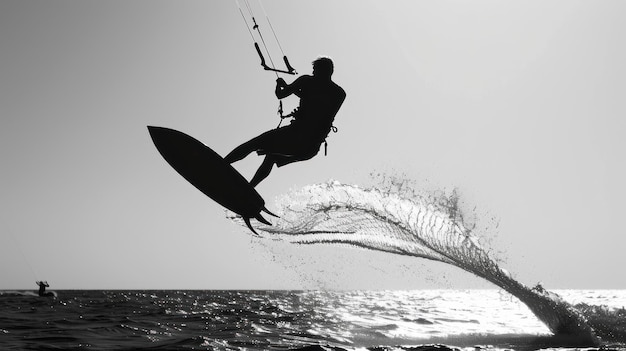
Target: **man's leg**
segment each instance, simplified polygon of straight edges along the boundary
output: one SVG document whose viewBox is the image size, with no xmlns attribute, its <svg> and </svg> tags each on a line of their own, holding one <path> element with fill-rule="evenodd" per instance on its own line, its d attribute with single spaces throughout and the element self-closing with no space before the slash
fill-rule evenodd
<svg viewBox="0 0 626 351">
<path fill-rule="evenodd" d="M 278 129 L 274 129 L 266 132 L 242 144 L 231 151 L 228 155 L 224 157 L 224 160 L 229 163 L 233 163 L 241 160 L 247 156 L 251 153 L 255 151 L 265 149 L 269 146 L 273 145 L 284 136 L 284 133 L 281 133 Z"/>
<path fill-rule="evenodd" d="M 268 155 L 264 159 L 262 163 L 253 177 L 250 182 L 251 187 L 255 187 L 263 180 L 269 175 L 275 163 L 274 157 Z"/>
<path fill-rule="evenodd" d="M 260 137 L 256 137 L 244 143 L 237 147 L 233 150 L 226 156 L 224 158 L 225 161 L 230 164 L 241 160 L 247 156 L 254 151 L 258 149 L 260 145 L 259 140 Z"/>
</svg>

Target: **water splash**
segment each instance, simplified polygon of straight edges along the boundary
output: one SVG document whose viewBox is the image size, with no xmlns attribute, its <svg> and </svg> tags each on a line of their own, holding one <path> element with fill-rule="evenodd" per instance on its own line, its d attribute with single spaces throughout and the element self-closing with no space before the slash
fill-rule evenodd
<svg viewBox="0 0 626 351">
<path fill-rule="evenodd" d="M 600 340 L 584 315 L 557 295 L 547 291 L 539 285 L 531 288 L 513 279 L 510 274 L 499 266 L 481 246 L 478 239 L 465 225 L 457 204 L 458 199 L 455 193 L 451 197 L 419 196 L 414 193 L 408 194 L 404 191 L 380 190 L 375 188 L 365 189 L 352 185 L 330 182 L 307 186 L 278 200 L 280 219 L 275 221 L 274 226 L 261 226 L 257 228 L 261 237 L 298 244 L 344 244 L 401 255 L 420 257 L 453 265 L 495 284 L 518 298 L 555 334 L 576 336 L 583 342 L 598 344 Z"/>
</svg>

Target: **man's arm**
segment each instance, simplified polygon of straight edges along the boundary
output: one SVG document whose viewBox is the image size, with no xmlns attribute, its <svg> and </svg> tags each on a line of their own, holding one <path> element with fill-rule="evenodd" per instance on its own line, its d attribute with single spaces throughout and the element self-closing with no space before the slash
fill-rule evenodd
<svg viewBox="0 0 626 351">
<path fill-rule="evenodd" d="M 295 80 L 292 84 L 287 84 L 283 78 L 277 78 L 276 83 L 275 93 L 277 98 L 280 99 L 284 98 L 292 94 L 299 96 L 300 88 L 301 90 L 302 83 L 306 76 L 301 76 Z"/>
</svg>

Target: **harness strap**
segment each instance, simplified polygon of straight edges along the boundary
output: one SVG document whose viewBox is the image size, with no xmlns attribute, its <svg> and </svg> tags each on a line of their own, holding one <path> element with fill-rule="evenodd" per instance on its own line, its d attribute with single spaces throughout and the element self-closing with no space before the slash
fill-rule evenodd
<svg viewBox="0 0 626 351">
<path fill-rule="evenodd" d="M 327 140 L 328 134 L 324 140 L 324 152 L 325 156 L 327 156 L 328 144 Z M 331 125 L 331 130 L 328 132 L 333 131 L 331 132 L 336 133 L 338 132 L 338 128 L 333 125 Z"/>
</svg>

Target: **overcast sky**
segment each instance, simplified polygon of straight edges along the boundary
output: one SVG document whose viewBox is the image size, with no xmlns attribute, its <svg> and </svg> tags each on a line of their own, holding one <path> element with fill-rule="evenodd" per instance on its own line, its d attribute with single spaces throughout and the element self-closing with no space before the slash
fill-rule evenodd
<svg viewBox="0 0 626 351">
<path fill-rule="evenodd" d="M 222 209 L 178 176 L 156 152 L 145 126 L 158 125 L 185 131 L 224 155 L 244 141 L 277 125 L 274 74 L 263 71 L 235 1 L 112 0 L 108 1 L 49 0 L 1 0 L 0 5 L 0 289 L 34 288 L 34 280 L 47 279 L 53 289 L 129 289 L 134 288 L 199 289 L 336 288 L 385 289 L 492 287 L 462 271 L 436 263 L 345 247 L 301 247 L 253 238 L 247 230 L 227 220 Z M 368 184 L 372 172 L 403 174 L 428 190 L 457 188 L 464 205 L 488 231 L 483 234 L 490 250 L 515 277 L 525 284 L 543 283 L 546 288 L 626 288 L 624 244 L 626 117 L 626 3 L 619 1 L 262 1 L 292 65 L 302 74 L 311 73 L 310 62 L 320 54 L 333 56 L 336 67 L 334 78 L 349 94 L 335 124 L 340 132 L 329 137 L 329 155 L 275 170 L 257 189 L 271 208 L 275 197 L 305 185 L 335 179 L 344 183 Z M 257 0 L 250 1 L 276 61 L 281 59 Z M 249 179 L 262 159 L 252 155 L 234 166 Z M 287 112 L 298 105 L 296 98 L 285 99 Z"/>
</svg>

